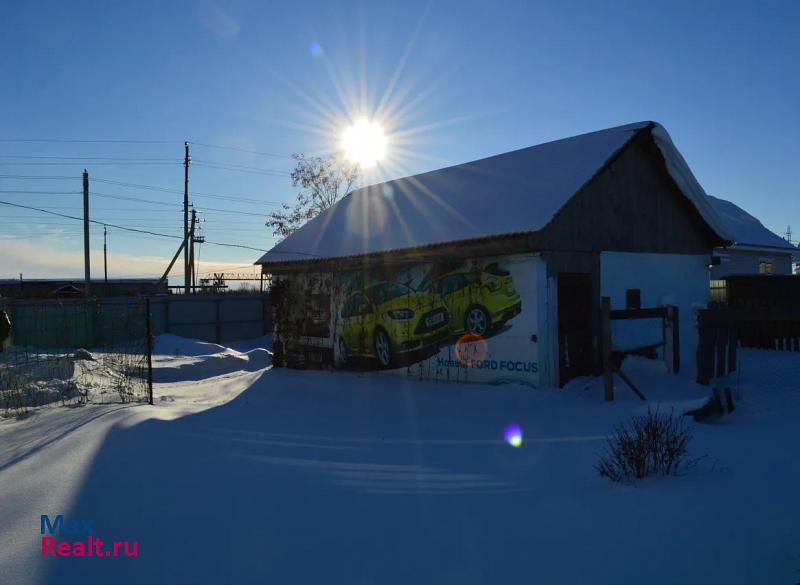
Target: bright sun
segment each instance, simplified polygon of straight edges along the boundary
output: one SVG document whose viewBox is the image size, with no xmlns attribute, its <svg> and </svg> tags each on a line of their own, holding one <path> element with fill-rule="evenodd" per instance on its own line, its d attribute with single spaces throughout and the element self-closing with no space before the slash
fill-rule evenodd
<svg viewBox="0 0 800 585">
<path fill-rule="evenodd" d="M 363 119 L 354 123 L 345 130 L 342 136 L 342 145 L 346 157 L 351 161 L 357 163 L 363 168 L 370 168 L 385 158 L 387 140 L 383 130 L 380 125 L 374 122 Z"/>
</svg>

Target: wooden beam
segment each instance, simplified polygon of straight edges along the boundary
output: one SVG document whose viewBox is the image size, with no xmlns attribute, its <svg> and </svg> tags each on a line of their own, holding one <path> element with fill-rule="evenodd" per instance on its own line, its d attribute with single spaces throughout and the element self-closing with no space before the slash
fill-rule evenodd
<svg viewBox="0 0 800 585">
<path fill-rule="evenodd" d="M 617 364 L 612 361 L 610 364 L 613 369 L 619 376 L 630 388 L 640 399 L 644 401 L 647 399 L 645 397 L 630 379 L 621 369 Z"/>
<path fill-rule="evenodd" d="M 610 315 L 610 297 L 602 297 L 601 302 L 601 345 L 603 368 L 604 390 L 604 396 L 606 401 L 614 401 L 613 386 L 613 374 L 611 360 L 611 338 Z"/>
</svg>

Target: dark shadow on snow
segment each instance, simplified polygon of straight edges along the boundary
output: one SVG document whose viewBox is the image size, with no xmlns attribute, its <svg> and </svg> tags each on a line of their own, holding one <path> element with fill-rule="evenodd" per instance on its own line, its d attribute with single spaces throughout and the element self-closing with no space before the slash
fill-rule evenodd
<svg viewBox="0 0 800 585">
<path fill-rule="evenodd" d="M 71 510 L 51 511 L 92 522 L 96 538 L 139 542 L 139 558 L 40 558 L 47 568 L 45 583 L 171 583 L 281 583 L 399 583 L 442 582 L 492 571 L 493 579 L 514 576 L 514 571 L 501 569 L 502 547 L 477 555 L 470 539 L 489 530 L 502 540 L 504 527 L 521 504 L 513 479 L 504 476 L 524 462 L 520 451 L 492 443 L 454 447 L 449 444 L 420 445 L 419 437 L 453 437 L 448 420 L 475 417 L 501 428 L 501 416 L 485 410 L 485 389 L 457 390 L 464 400 L 449 410 L 428 414 L 422 404 L 441 392 L 441 385 L 426 390 L 413 381 L 393 380 L 391 388 L 381 388 L 381 380 L 349 374 L 304 373 L 270 370 L 233 402 L 172 421 L 149 420 L 128 428 L 113 427 L 91 464 Z M 487 517 L 475 503 L 475 497 L 492 497 L 492 513 Z M 525 392 L 510 391 L 506 400 L 524 405 Z M 486 475 L 494 466 L 506 473 Z"/>
</svg>

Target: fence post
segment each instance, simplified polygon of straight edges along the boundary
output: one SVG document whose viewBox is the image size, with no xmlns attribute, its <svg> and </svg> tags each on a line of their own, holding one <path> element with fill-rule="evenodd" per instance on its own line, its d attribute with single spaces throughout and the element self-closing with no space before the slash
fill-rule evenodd
<svg viewBox="0 0 800 585">
<path fill-rule="evenodd" d="M 150 299 L 146 298 L 146 326 L 147 348 L 148 387 L 149 399 L 149 404 L 153 406 L 153 387 L 152 364 L 153 342 L 150 303 Z"/>
<path fill-rule="evenodd" d="M 261 306 L 262 318 L 262 336 L 267 335 L 268 331 L 267 318 L 268 320 L 268 300 L 265 294 L 262 298 Z M 263 274 L 262 276 L 262 287 L 263 285 Z"/>
<path fill-rule="evenodd" d="M 672 341 L 673 363 L 673 373 L 678 373 L 680 370 L 680 332 L 679 321 L 680 315 L 678 306 L 672 306 L 670 307 L 672 319 Z"/>
<path fill-rule="evenodd" d="M 708 385 L 712 376 L 713 362 L 713 346 L 714 338 L 711 333 L 711 323 L 706 317 L 706 310 L 697 310 L 696 314 L 698 334 L 698 342 L 696 350 L 696 382 L 703 385 Z"/>
<path fill-rule="evenodd" d="M 738 334 L 738 322 L 730 316 L 727 321 L 728 325 L 728 356 L 727 360 L 728 368 L 727 367 L 728 373 L 735 371 L 737 366 Z"/>
<path fill-rule="evenodd" d="M 601 345 L 603 369 L 604 389 L 604 397 L 606 401 L 614 401 L 613 386 L 613 372 L 611 366 L 611 335 L 610 312 L 610 297 L 602 297 L 601 302 Z"/>
<path fill-rule="evenodd" d="M 217 345 L 222 343 L 221 334 L 221 321 L 220 300 L 218 297 L 215 301 L 215 309 L 216 313 L 215 328 L 215 336 Z"/>
<path fill-rule="evenodd" d="M 727 320 L 716 323 L 715 332 L 715 368 L 712 375 L 715 377 L 724 377 L 728 372 L 726 365 L 726 360 L 728 353 L 727 345 L 729 338 L 727 327 Z"/>
</svg>

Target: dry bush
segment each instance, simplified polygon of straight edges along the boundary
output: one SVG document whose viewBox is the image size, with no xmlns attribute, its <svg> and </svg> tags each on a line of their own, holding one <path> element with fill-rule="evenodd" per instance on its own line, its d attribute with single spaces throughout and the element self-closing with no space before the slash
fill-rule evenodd
<svg viewBox="0 0 800 585">
<path fill-rule="evenodd" d="M 643 478 L 649 475 L 675 475 L 687 465 L 688 444 L 692 437 L 685 425 L 683 417 L 677 416 L 672 412 L 664 414 L 648 409 L 646 414 L 633 417 L 628 423 L 616 426 L 596 467 L 600 475 L 617 482 Z"/>
</svg>

